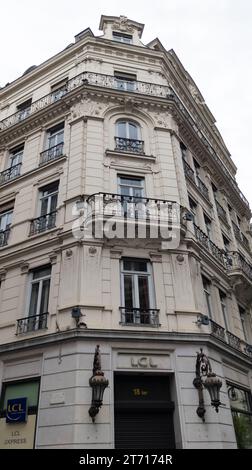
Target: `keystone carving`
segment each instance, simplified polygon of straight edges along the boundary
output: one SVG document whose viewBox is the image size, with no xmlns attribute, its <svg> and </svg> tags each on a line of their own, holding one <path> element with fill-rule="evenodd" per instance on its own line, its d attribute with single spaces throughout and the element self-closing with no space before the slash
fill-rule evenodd
<svg viewBox="0 0 252 470">
<path fill-rule="evenodd" d="M 114 22 L 112 26 L 114 28 L 112 29 L 117 29 L 121 31 L 125 31 L 132 32 L 133 30 L 132 26 L 129 25 L 128 22 L 129 21 L 127 17 L 122 15 L 119 18 L 119 20 Z"/>
</svg>

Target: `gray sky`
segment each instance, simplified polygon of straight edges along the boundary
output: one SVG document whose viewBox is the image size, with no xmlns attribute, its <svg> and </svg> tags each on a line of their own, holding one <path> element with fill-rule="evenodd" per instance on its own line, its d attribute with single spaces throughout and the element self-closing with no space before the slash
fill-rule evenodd
<svg viewBox="0 0 252 470">
<path fill-rule="evenodd" d="M 252 114 L 252 0 L 128 0 L 122 3 L 117 0 L 44 0 L 40 2 L 33 0 L 9 0 L 1 2 L 0 55 L 1 72 L 0 77 L 0 87 L 17 78 L 31 65 L 38 65 L 61 50 L 74 41 L 74 35 L 89 26 L 95 35 L 101 34 L 98 29 L 101 14 L 118 16 L 123 15 L 146 25 L 142 39 L 145 44 L 157 36 L 167 50 L 173 48 L 199 88 L 217 121 L 217 125 L 238 169 L 237 176 L 238 184 L 252 206 L 252 187 L 250 149 Z"/>
</svg>

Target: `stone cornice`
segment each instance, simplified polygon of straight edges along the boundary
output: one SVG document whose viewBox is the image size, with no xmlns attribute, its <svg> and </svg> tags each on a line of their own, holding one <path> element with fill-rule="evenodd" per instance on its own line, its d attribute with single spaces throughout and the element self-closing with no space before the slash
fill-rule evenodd
<svg viewBox="0 0 252 470">
<path fill-rule="evenodd" d="M 153 331 L 141 331 L 131 330 L 114 330 L 90 329 L 87 328 L 83 329 L 76 329 L 58 332 L 34 337 L 24 338 L 17 341 L 0 345 L 0 352 L 2 361 L 6 357 L 10 358 L 11 353 L 23 352 L 31 350 L 40 350 L 41 354 L 45 351 L 47 347 L 69 341 L 110 341 L 113 347 L 113 342 L 126 342 L 129 344 L 134 341 L 144 342 L 149 343 L 169 346 L 173 347 L 177 344 L 194 344 L 196 349 L 200 347 L 211 347 L 217 350 L 228 360 L 234 360 L 236 364 L 242 364 L 250 370 L 252 366 L 250 358 L 237 350 L 232 348 L 227 344 L 207 333 L 158 332 Z"/>
</svg>

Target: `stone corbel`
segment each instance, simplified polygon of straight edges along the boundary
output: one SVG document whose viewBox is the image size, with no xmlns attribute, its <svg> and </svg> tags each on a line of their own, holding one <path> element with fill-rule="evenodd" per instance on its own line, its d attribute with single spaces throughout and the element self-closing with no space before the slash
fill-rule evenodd
<svg viewBox="0 0 252 470">
<path fill-rule="evenodd" d="M 113 259 L 121 259 L 121 258 L 123 251 L 124 250 L 113 248 L 111 248 L 110 251 L 110 258 Z"/>
<path fill-rule="evenodd" d="M 22 276 L 23 274 L 27 274 L 29 271 L 29 263 L 27 262 L 23 262 L 20 267 Z"/>
<path fill-rule="evenodd" d="M 0 271 L 0 283 L 6 279 L 7 270 L 5 269 L 4 269 Z"/>
<path fill-rule="evenodd" d="M 49 257 L 51 265 L 53 265 L 57 263 L 57 255 L 54 251 L 53 253 L 49 254 Z"/>
<path fill-rule="evenodd" d="M 162 263 L 162 254 L 155 252 L 151 251 L 153 252 L 149 252 L 149 255 L 152 262 L 158 263 Z"/>
</svg>

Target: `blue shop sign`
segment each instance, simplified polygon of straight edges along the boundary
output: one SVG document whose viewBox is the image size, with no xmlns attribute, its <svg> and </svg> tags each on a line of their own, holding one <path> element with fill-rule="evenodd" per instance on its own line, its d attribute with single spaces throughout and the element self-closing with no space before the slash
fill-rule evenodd
<svg viewBox="0 0 252 470">
<path fill-rule="evenodd" d="M 17 423 L 26 422 L 27 418 L 27 398 L 25 397 L 21 398 L 9 399 L 7 402 L 6 423 Z"/>
</svg>

